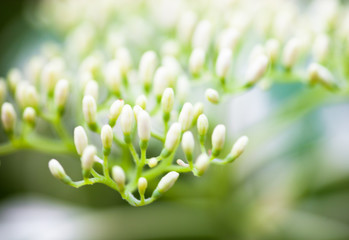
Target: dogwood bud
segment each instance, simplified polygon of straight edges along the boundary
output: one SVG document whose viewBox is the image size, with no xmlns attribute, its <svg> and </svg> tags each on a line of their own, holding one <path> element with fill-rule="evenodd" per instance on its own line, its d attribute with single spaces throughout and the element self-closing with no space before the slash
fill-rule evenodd
<svg viewBox="0 0 349 240">
<path fill-rule="evenodd" d="M 74 129 L 74 142 L 76 149 L 77 153 L 81 156 L 85 148 L 87 147 L 88 143 L 88 139 L 85 131 L 83 127 L 81 126 L 79 126 Z"/>
<path fill-rule="evenodd" d="M 113 138 L 113 131 L 109 124 L 108 126 L 107 124 L 103 126 L 101 130 L 101 139 L 103 147 L 108 152 L 112 146 Z"/>
<path fill-rule="evenodd" d="M 192 104 L 188 102 L 184 104 L 180 113 L 178 120 L 181 125 L 182 129 L 182 131 L 185 131 L 189 129 L 190 128 L 193 121 L 194 114 L 194 110 Z"/>
<path fill-rule="evenodd" d="M 51 61 L 44 66 L 42 72 L 41 77 L 44 88 L 47 92 L 49 94 L 53 93 L 55 86 L 60 77 L 61 77 L 64 66 L 64 63 L 61 62 L 63 61 L 59 59 L 55 59 Z"/>
<path fill-rule="evenodd" d="M 141 111 L 145 111 L 138 105 L 135 105 L 133 108 L 134 116 L 137 123 L 138 120 L 138 116 Z"/>
<path fill-rule="evenodd" d="M 154 157 L 150 159 L 149 158 L 148 165 L 151 169 L 152 168 L 156 166 L 157 166 L 158 162 L 157 158 Z"/>
<path fill-rule="evenodd" d="M 153 88 L 155 96 L 156 96 L 158 101 L 160 101 L 163 93 L 166 88 L 169 87 L 171 80 L 171 76 L 168 68 L 167 68 L 163 66 L 157 69 L 155 73 L 154 80 Z"/>
<path fill-rule="evenodd" d="M 252 85 L 262 78 L 265 73 L 266 73 L 268 66 L 268 64 L 269 60 L 267 56 L 263 55 L 260 55 L 254 59 L 249 65 L 247 69 L 245 78 L 248 85 Z"/>
<path fill-rule="evenodd" d="M 197 172 L 197 175 L 200 176 L 204 174 L 208 167 L 210 163 L 209 157 L 205 153 L 201 155 L 200 154 L 195 163 L 195 168 Z"/>
<path fill-rule="evenodd" d="M 35 125 L 36 113 L 35 109 L 31 107 L 26 107 L 23 113 L 23 117 L 24 121 L 33 126 Z"/>
<path fill-rule="evenodd" d="M 227 75 L 232 61 L 232 53 L 231 49 L 226 48 L 221 50 L 220 50 L 216 63 L 216 73 L 218 77 L 222 79 L 226 78 Z"/>
<path fill-rule="evenodd" d="M 176 163 L 180 166 L 185 167 L 185 168 L 190 167 L 190 165 L 186 163 L 182 160 L 181 159 L 177 159 Z"/>
<path fill-rule="evenodd" d="M 199 102 L 195 104 L 194 107 L 193 120 L 194 125 L 200 115 L 204 112 L 204 105 L 200 102 Z"/>
<path fill-rule="evenodd" d="M 313 63 L 309 66 L 308 71 L 308 76 L 310 84 L 314 84 L 318 82 L 320 83 L 327 88 L 331 90 L 335 89 L 337 87 L 336 83 L 332 74 L 328 69 L 321 65 L 317 63 Z"/>
<path fill-rule="evenodd" d="M 218 104 L 219 102 L 219 95 L 217 91 L 211 88 L 207 89 L 205 92 L 205 96 L 207 100 L 214 104 Z"/>
<path fill-rule="evenodd" d="M 59 162 L 55 159 L 51 159 L 48 164 L 49 169 L 52 175 L 56 178 L 63 181 L 63 182 L 67 183 L 71 181 L 71 180 L 66 174 L 63 168 Z"/>
<path fill-rule="evenodd" d="M 280 42 L 276 39 L 270 39 L 266 42 L 265 49 L 269 57 L 271 63 L 275 63 L 277 60 L 279 56 L 280 48 Z"/>
<path fill-rule="evenodd" d="M 116 56 L 116 57 L 120 64 L 120 69 L 123 76 L 126 76 L 130 70 L 132 66 L 132 59 L 130 53 L 128 49 L 124 47 L 117 49 Z"/>
<path fill-rule="evenodd" d="M 201 136 L 205 136 L 206 135 L 208 130 L 209 124 L 208 120 L 205 114 L 201 114 L 198 118 L 197 123 L 198 134 Z"/>
<path fill-rule="evenodd" d="M 95 100 L 92 96 L 88 95 L 83 98 L 83 112 L 85 120 L 90 127 L 94 125 L 95 125 L 96 121 L 97 108 Z"/>
<path fill-rule="evenodd" d="M 138 130 L 138 135 L 141 142 L 148 142 L 151 136 L 151 120 L 150 116 L 147 111 L 141 110 L 138 116 L 137 124 Z"/>
<path fill-rule="evenodd" d="M 195 75 L 199 74 L 202 70 L 205 60 L 205 51 L 199 48 L 195 49 L 194 49 L 190 57 L 189 62 L 189 66 L 190 72 L 194 75 Z"/>
<path fill-rule="evenodd" d="M 123 107 L 120 118 L 121 129 L 123 133 L 125 136 L 129 136 L 131 134 L 134 118 L 134 114 L 132 109 L 130 105 L 127 104 Z"/>
<path fill-rule="evenodd" d="M 191 156 L 193 153 L 195 144 L 193 134 L 189 131 L 188 131 L 184 133 L 182 139 L 182 147 L 183 151 L 187 156 Z"/>
<path fill-rule="evenodd" d="M 39 102 L 39 96 L 35 87 L 31 85 L 27 85 L 24 91 L 23 99 L 24 103 L 24 107 L 29 106 L 35 108 L 38 106 Z"/>
<path fill-rule="evenodd" d="M 157 188 L 154 191 L 152 197 L 157 198 L 162 194 L 168 191 L 174 184 L 178 178 L 180 174 L 174 171 L 172 171 L 168 173 L 163 177 L 162 178 L 158 184 Z"/>
<path fill-rule="evenodd" d="M 225 139 L 226 129 L 224 125 L 221 124 L 216 126 L 212 134 L 212 155 L 215 156 L 219 155 L 219 154 L 223 147 L 225 142 Z"/>
<path fill-rule="evenodd" d="M 201 49 L 207 50 L 209 46 L 211 39 L 211 30 L 212 26 L 210 21 L 208 20 L 203 20 L 199 22 L 194 32 L 192 40 L 192 47 L 195 48 L 203 48 Z"/>
<path fill-rule="evenodd" d="M 109 124 L 114 127 L 115 123 L 120 115 L 124 106 L 124 101 L 122 100 L 118 100 L 114 101 L 109 110 Z"/>
<path fill-rule="evenodd" d="M 146 189 L 148 185 L 148 183 L 146 179 L 147 178 L 142 177 L 140 179 L 139 177 L 138 184 L 138 191 L 140 195 L 140 196 L 144 196 Z"/>
<path fill-rule="evenodd" d="M 169 118 L 169 115 L 173 108 L 174 102 L 174 92 L 172 88 L 166 88 L 162 96 L 161 102 L 162 108 L 162 112 L 163 110 L 164 115 L 167 115 L 166 119 L 168 122 Z"/>
<path fill-rule="evenodd" d="M 144 86 L 147 92 L 148 90 L 149 92 L 150 87 L 153 77 L 157 63 L 157 57 L 155 52 L 151 51 L 146 51 L 142 56 L 139 66 L 139 77 Z"/>
<path fill-rule="evenodd" d="M 16 113 L 11 103 L 6 102 L 2 105 L 1 112 L 1 118 L 4 130 L 7 132 L 13 132 L 15 127 L 16 121 Z"/>
<path fill-rule="evenodd" d="M 96 154 L 97 152 L 96 147 L 92 145 L 88 145 L 83 151 L 81 159 L 82 168 L 83 170 L 83 174 L 84 178 L 87 178 L 89 175 L 91 169 L 92 169 L 95 159 Z"/>
<path fill-rule="evenodd" d="M 113 179 L 116 183 L 120 191 L 121 192 L 125 191 L 124 190 L 126 179 L 125 173 L 123 169 L 119 166 L 114 166 L 112 169 L 112 175 Z"/>
<path fill-rule="evenodd" d="M 105 80 L 108 87 L 114 94 L 119 94 L 122 83 L 122 76 L 120 68 L 119 63 L 117 60 L 113 60 L 108 63 L 106 68 L 105 71 Z"/>
<path fill-rule="evenodd" d="M 230 155 L 235 159 L 241 155 L 244 151 L 248 142 L 248 137 L 244 136 L 242 136 L 237 140 L 233 146 L 232 151 L 231 149 Z"/>
<path fill-rule="evenodd" d="M 147 100 L 146 96 L 142 94 L 143 95 L 138 96 L 136 100 L 136 105 L 140 106 L 141 108 L 145 110 L 147 105 Z"/>
<path fill-rule="evenodd" d="M 55 87 L 54 95 L 54 99 L 56 107 L 59 109 L 63 109 L 66 103 L 68 97 L 69 87 L 69 83 L 66 79 L 62 79 L 60 80 L 59 80 Z"/>
<path fill-rule="evenodd" d="M 180 123 L 173 123 L 167 133 L 165 143 L 165 150 L 169 153 L 173 152 L 178 144 L 180 139 L 181 133 L 181 127 Z M 166 153 L 165 155 L 167 155 Z"/>
</svg>

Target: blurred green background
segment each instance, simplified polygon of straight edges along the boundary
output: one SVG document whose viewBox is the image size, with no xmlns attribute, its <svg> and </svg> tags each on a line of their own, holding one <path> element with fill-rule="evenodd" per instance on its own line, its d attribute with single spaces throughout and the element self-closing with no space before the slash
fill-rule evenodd
<svg viewBox="0 0 349 240">
<path fill-rule="evenodd" d="M 6 156 L 0 156 L 0 233 L 1 239 L 266 239 L 323 239 L 344 240 L 349 239 L 349 107 L 348 96 L 338 96 L 321 89 L 309 89 L 298 83 L 277 84 L 267 91 L 256 89 L 228 101 L 214 109 L 210 109 L 209 115 L 221 114 L 231 133 L 230 138 L 235 139 L 242 134 L 248 135 L 251 141 L 246 153 L 237 163 L 227 167 L 214 166 L 201 178 L 196 178 L 190 175 L 183 175 L 173 189 L 157 202 L 149 206 L 138 208 L 131 207 L 121 199 L 118 193 L 102 185 L 97 185 L 74 189 L 61 183 L 52 177 L 47 168 L 48 160 L 57 156 L 27 151 L 22 151 Z M 26 12 L 34 7 L 35 1 L 0 1 L 0 75 L 5 76 L 8 70 L 14 66 L 22 67 L 22 61 L 46 39 L 57 38 L 49 33 L 41 31 L 31 24 L 26 17 Z M 80 176 L 80 163 L 70 156 L 59 156 L 60 161 L 74 179 Z M 6 137 L 1 129 L 0 142 L 6 141 Z"/>
</svg>

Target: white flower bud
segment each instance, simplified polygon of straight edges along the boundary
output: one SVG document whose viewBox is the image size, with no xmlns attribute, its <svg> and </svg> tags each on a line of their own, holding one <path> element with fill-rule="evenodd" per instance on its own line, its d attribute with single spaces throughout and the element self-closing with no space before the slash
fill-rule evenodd
<svg viewBox="0 0 349 240">
<path fill-rule="evenodd" d="M 225 142 L 225 139 L 226 129 L 224 125 L 221 124 L 216 126 L 212 134 L 212 147 L 213 151 L 212 154 L 214 155 L 218 155 L 220 151 L 223 147 Z"/>
<path fill-rule="evenodd" d="M 21 73 L 18 69 L 14 68 L 15 69 L 11 69 L 8 73 L 7 79 L 8 79 L 10 89 L 12 92 L 16 92 L 16 89 L 19 82 L 23 80 L 22 79 Z"/>
<path fill-rule="evenodd" d="M 334 78 L 332 74 L 328 69 L 321 65 L 317 63 L 313 63 L 309 66 L 308 71 L 308 77 L 311 84 L 313 84 L 319 82 L 323 85 L 329 89 L 332 89 L 336 87 L 336 84 Z"/>
<path fill-rule="evenodd" d="M 139 68 L 139 78 L 146 88 L 149 88 L 152 81 L 155 70 L 157 63 L 157 57 L 155 52 L 151 51 L 148 51 L 144 53 L 140 61 Z"/>
<path fill-rule="evenodd" d="M 194 150 L 195 143 L 193 135 L 190 131 L 188 131 L 184 133 L 182 139 L 182 146 L 183 152 L 187 155 L 192 155 Z"/>
<path fill-rule="evenodd" d="M 157 158 L 155 157 L 154 157 L 150 159 L 149 158 L 148 165 L 151 169 L 152 168 L 156 166 L 157 166 L 158 162 Z"/>
<path fill-rule="evenodd" d="M 161 103 L 162 107 L 162 111 L 165 113 L 170 113 L 172 111 L 174 103 L 174 92 L 172 88 L 166 88 L 162 96 Z"/>
<path fill-rule="evenodd" d="M 167 56 L 162 59 L 162 66 L 163 66 L 167 69 L 169 76 L 169 86 L 171 87 L 175 87 L 177 80 L 178 76 L 182 73 L 182 68 L 180 64 L 176 58 L 171 56 Z"/>
<path fill-rule="evenodd" d="M 182 103 L 184 103 L 186 100 L 188 96 L 190 90 L 190 86 L 189 81 L 185 76 L 181 76 L 183 77 L 180 77 L 177 83 L 176 93 L 178 100 Z"/>
<path fill-rule="evenodd" d="M 116 56 L 116 57 L 120 64 L 120 69 L 123 76 L 126 76 L 127 74 L 130 70 L 132 66 L 132 59 L 130 53 L 128 49 L 124 47 L 117 49 Z"/>
<path fill-rule="evenodd" d="M 198 132 L 200 136 L 204 136 L 206 135 L 208 130 L 209 124 L 208 120 L 205 114 L 201 114 L 198 118 L 197 122 L 197 126 Z"/>
<path fill-rule="evenodd" d="M 59 80 L 55 87 L 54 95 L 54 99 L 55 105 L 59 108 L 63 108 L 65 105 L 68 97 L 69 87 L 69 83 L 66 79 L 62 79 L 60 80 Z"/>
<path fill-rule="evenodd" d="M 247 69 L 245 77 L 246 79 L 247 84 L 253 84 L 260 80 L 266 72 L 268 67 L 268 64 L 269 60 L 267 56 L 263 55 L 260 55 L 254 59 L 249 65 Z"/>
<path fill-rule="evenodd" d="M 35 124 L 36 112 L 34 108 L 30 107 L 26 107 L 23 113 L 23 117 L 24 121 L 25 121 L 30 124 L 33 125 Z"/>
<path fill-rule="evenodd" d="M 24 93 L 25 93 L 24 100 L 25 98 L 25 102 L 24 106 L 37 107 L 39 103 L 39 96 L 35 87 L 30 85 L 28 85 L 25 90 Z"/>
<path fill-rule="evenodd" d="M 139 114 L 138 113 L 138 118 L 137 122 L 138 126 L 138 135 L 140 140 L 143 141 L 147 141 L 150 139 L 151 135 L 151 118 L 147 111 L 141 110 Z"/>
<path fill-rule="evenodd" d="M 179 173 L 175 172 L 176 171 L 172 171 L 168 173 L 163 177 L 162 178 L 158 184 L 158 185 L 155 191 L 158 191 L 160 194 L 163 193 L 167 192 L 174 184 L 178 178 L 179 177 Z"/>
<path fill-rule="evenodd" d="M 133 108 L 133 110 L 136 122 L 138 121 L 138 116 L 141 111 L 143 111 L 143 110 L 139 105 L 135 105 Z"/>
<path fill-rule="evenodd" d="M 156 70 L 154 78 L 154 83 L 153 88 L 155 95 L 158 99 L 160 99 L 164 91 L 167 87 L 169 87 L 171 80 L 171 75 L 168 68 L 167 68 L 163 66 L 161 67 L 160 67 Z"/>
<path fill-rule="evenodd" d="M 190 165 L 186 163 L 182 160 L 181 159 L 177 159 L 176 163 L 180 166 L 185 167 L 186 168 L 190 166 Z"/>
<path fill-rule="evenodd" d="M 121 122 L 121 129 L 125 136 L 131 134 L 134 118 L 134 114 L 132 109 L 130 105 L 127 104 L 123 107 L 120 118 Z"/>
<path fill-rule="evenodd" d="M 107 124 L 103 126 L 101 130 L 101 138 L 102 144 L 104 149 L 110 149 L 112 147 L 113 137 L 113 132 L 112 128 L 108 125 Z"/>
<path fill-rule="evenodd" d="M 95 100 L 93 97 L 88 95 L 83 98 L 83 112 L 85 120 L 88 124 L 94 124 L 96 121 L 97 108 Z"/>
<path fill-rule="evenodd" d="M 280 42 L 276 39 L 270 39 L 266 42 L 265 49 L 268 55 L 271 62 L 274 63 L 276 62 L 279 56 L 280 48 Z"/>
<path fill-rule="evenodd" d="M 233 147 L 230 153 L 233 158 L 237 158 L 238 157 L 243 153 L 245 149 L 247 144 L 248 144 L 248 137 L 244 136 L 242 136 L 237 140 L 233 146 Z"/>
<path fill-rule="evenodd" d="M 65 178 L 67 176 L 63 168 L 59 162 L 55 159 L 51 159 L 48 164 L 49 169 L 52 175 L 56 178 L 61 180 Z"/>
<path fill-rule="evenodd" d="M 4 130 L 8 132 L 12 132 L 14 130 L 16 122 L 16 113 L 11 103 L 6 102 L 2 105 L 1 112 L 1 118 Z"/>
<path fill-rule="evenodd" d="M 219 78 L 224 78 L 227 76 L 230 66 L 232 62 L 232 53 L 231 49 L 229 49 L 225 48 L 225 49 L 220 50 L 216 63 L 216 73 Z"/>
<path fill-rule="evenodd" d="M 7 89 L 6 88 L 6 83 L 4 79 L 2 78 L 0 78 L 0 104 L 5 100 L 6 96 Z"/>
<path fill-rule="evenodd" d="M 211 88 L 207 89 L 205 92 L 205 96 L 207 100 L 214 104 L 218 104 L 219 102 L 219 95 L 217 91 Z"/>
<path fill-rule="evenodd" d="M 200 73 L 201 72 L 205 62 L 205 51 L 199 48 L 195 49 L 194 49 L 190 57 L 189 62 L 189 68 L 191 73 L 195 75 Z"/>
<path fill-rule="evenodd" d="M 115 122 L 118 118 L 121 113 L 122 110 L 124 106 L 124 101 L 122 100 L 118 100 L 114 101 L 109 110 L 109 117 L 110 121 L 111 121 L 115 123 Z"/>
<path fill-rule="evenodd" d="M 283 59 L 283 65 L 287 68 L 292 68 L 296 62 L 299 56 L 300 52 L 300 48 L 301 46 L 299 40 L 296 38 L 292 38 L 292 39 L 288 41 L 285 47 L 283 52 L 283 56 L 282 61 Z"/>
<path fill-rule="evenodd" d="M 85 148 L 87 147 L 88 143 L 88 139 L 85 131 L 83 127 L 81 126 L 79 126 L 74 129 L 74 142 L 76 149 L 77 153 L 81 156 Z"/>
<path fill-rule="evenodd" d="M 188 102 L 184 104 L 180 113 L 178 120 L 181 125 L 183 131 L 185 131 L 189 129 L 190 128 L 193 121 L 194 114 L 194 110 L 192 104 Z"/>
<path fill-rule="evenodd" d="M 237 45 L 239 41 L 241 36 L 240 32 L 235 29 L 231 28 L 224 30 L 221 35 L 219 43 L 219 50 L 226 48 L 230 49 L 233 51 Z"/>
<path fill-rule="evenodd" d="M 44 65 L 44 61 L 43 57 L 33 57 L 29 62 L 27 66 L 26 67 L 26 72 L 28 73 L 29 79 L 32 83 L 36 83 L 39 81 L 42 70 Z"/>
<path fill-rule="evenodd" d="M 83 151 L 81 159 L 82 169 L 86 171 L 92 170 L 91 169 L 94 163 L 95 156 L 97 152 L 96 147 L 92 145 L 88 145 Z"/>
<path fill-rule="evenodd" d="M 101 68 L 101 59 L 97 56 L 93 55 L 95 56 L 89 56 L 83 60 L 80 67 L 80 71 L 85 72 L 87 72 L 91 74 L 93 78 L 96 78 Z"/>
<path fill-rule="evenodd" d="M 117 60 L 113 60 L 108 63 L 106 68 L 105 71 L 105 80 L 108 87 L 113 93 L 117 94 L 121 91 L 120 90 L 122 83 L 122 77 L 120 68 L 119 63 Z"/>
<path fill-rule="evenodd" d="M 114 181 L 115 181 L 121 192 L 125 191 L 124 190 L 126 179 L 125 173 L 123 169 L 119 166 L 114 166 L 112 169 L 112 176 Z"/>
<path fill-rule="evenodd" d="M 186 43 L 188 43 L 190 40 L 193 34 L 197 20 L 197 17 L 195 13 L 191 11 L 187 11 L 189 12 L 185 12 L 180 18 L 177 28 L 177 33 L 179 38 L 181 42 Z"/>
<path fill-rule="evenodd" d="M 61 77 L 63 71 L 64 65 L 64 63 L 59 59 L 54 59 L 44 66 L 43 68 L 41 77 L 44 88 L 48 93 L 50 93 L 54 91 L 54 88 L 57 82 Z"/>
<path fill-rule="evenodd" d="M 205 52 L 208 48 L 211 40 L 211 31 L 212 25 L 211 27 L 211 22 L 207 20 L 203 20 L 199 22 L 194 32 L 192 40 L 192 47 L 195 48 L 201 48 L 205 50 Z"/>
<path fill-rule="evenodd" d="M 147 105 L 147 99 L 145 95 L 143 94 L 139 96 L 138 96 L 136 100 L 136 105 L 140 106 L 141 108 L 145 110 Z"/>
<path fill-rule="evenodd" d="M 148 185 L 148 183 L 146 179 L 147 178 L 142 177 L 140 179 L 139 177 L 138 184 L 138 190 L 140 195 L 143 196 L 145 192 Z"/>
<path fill-rule="evenodd" d="M 173 123 L 170 128 L 168 132 L 167 133 L 165 143 L 165 149 L 170 152 L 173 152 L 178 144 L 180 139 L 181 131 L 181 125 L 178 123 Z"/>
<path fill-rule="evenodd" d="M 86 85 L 85 88 L 84 92 L 84 96 L 92 96 L 95 100 L 96 102 L 98 99 L 98 95 L 99 87 L 97 82 L 93 80 L 89 80 Z"/>
<path fill-rule="evenodd" d="M 200 176 L 204 174 L 208 167 L 210 163 L 209 156 L 208 158 L 207 154 L 200 154 L 195 163 L 195 168 L 197 171 L 197 175 Z"/>
</svg>

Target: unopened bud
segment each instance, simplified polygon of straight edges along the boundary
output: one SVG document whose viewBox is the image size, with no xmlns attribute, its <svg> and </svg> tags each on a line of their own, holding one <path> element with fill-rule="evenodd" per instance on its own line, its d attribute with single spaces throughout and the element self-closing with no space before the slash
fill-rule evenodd
<svg viewBox="0 0 349 240">
<path fill-rule="evenodd" d="M 186 163 L 182 160 L 181 159 L 177 159 L 176 163 L 180 166 L 185 167 L 185 168 L 190 167 L 190 165 Z"/>
<path fill-rule="evenodd" d="M 279 56 L 280 48 L 280 42 L 276 39 L 270 39 L 266 42 L 265 49 L 269 57 L 271 63 L 275 63 L 277 60 Z"/>
<path fill-rule="evenodd" d="M 8 72 L 7 79 L 9 83 L 10 90 L 13 92 L 16 92 L 16 89 L 18 84 L 22 79 L 21 73 L 18 69 L 14 68 L 15 69 L 12 69 Z"/>
<path fill-rule="evenodd" d="M 60 180 L 61 180 L 66 183 L 70 182 L 71 180 L 66 174 L 63 168 L 59 162 L 55 159 L 51 159 L 49 162 L 48 166 L 51 173 L 54 177 Z"/>
<path fill-rule="evenodd" d="M 151 120 L 150 116 L 146 111 L 142 110 L 141 110 L 137 118 L 138 118 L 137 123 L 138 131 L 138 135 L 141 142 L 148 142 L 151 136 Z"/>
<path fill-rule="evenodd" d="M 93 126 L 96 122 L 96 120 L 97 108 L 95 99 L 91 96 L 85 96 L 83 99 L 83 112 L 85 120 L 86 121 L 88 125 Z"/>
<path fill-rule="evenodd" d="M 162 100 L 161 99 L 161 97 L 166 88 L 170 86 L 171 79 L 171 75 L 168 68 L 167 68 L 163 66 L 157 69 L 155 73 L 154 80 L 153 88 L 155 96 L 156 96 L 158 101 Z"/>
<path fill-rule="evenodd" d="M 197 126 L 198 132 L 200 136 L 204 136 L 206 135 L 208 130 L 209 124 L 208 120 L 205 114 L 201 114 L 198 118 L 197 122 Z"/>
<path fill-rule="evenodd" d="M 226 48 L 221 50 L 220 50 L 216 63 L 216 73 L 219 78 L 222 79 L 226 78 L 227 75 L 232 61 L 232 53 L 231 49 Z"/>
<path fill-rule="evenodd" d="M 190 40 L 193 34 L 197 20 L 197 17 L 195 13 L 191 11 L 187 11 L 189 12 L 185 12 L 180 18 L 177 28 L 177 33 L 179 38 L 181 42 L 186 43 L 188 43 Z"/>
<path fill-rule="evenodd" d="M 148 185 L 148 183 L 146 179 L 147 178 L 142 177 L 140 179 L 139 177 L 138 184 L 138 191 L 140 195 L 140 196 L 144 196 L 146 189 Z"/>
<path fill-rule="evenodd" d="M 195 49 L 194 49 L 190 57 L 189 62 L 189 66 L 190 72 L 194 75 L 196 75 L 200 73 L 201 72 L 205 62 L 205 51 L 199 48 Z"/>
<path fill-rule="evenodd" d="M 332 74 L 328 69 L 321 65 L 317 63 L 313 63 L 309 66 L 308 71 L 308 76 L 310 84 L 314 84 L 318 82 L 327 88 L 331 90 L 335 89 L 337 87 L 336 83 Z"/>
<path fill-rule="evenodd" d="M 95 159 L 96 154 L 97 152 L 96 147 L 92 145 L 88 145 L 84 150 L 81 158 L 81 162 L 83 171 L 83 175 L 86 179 L 89 175 L 91 169 L 92 169 Z"/>
<path fill-rule="evenodd" d="M 195 144 L 193 134 L 189 131 L 188 131 L 184 133 L 182 139 L 182 147 L 183 151 L 187 156 L 191 156 L 193 153 Z"/>
<path fill-rule="evenodd" d="M 288 41 L 285 47 L 283 52 L 283 56 L 282 61 L 283 59 L 283 65 L 288 69 L 292 68 L 296 62 L 299 56 L 300 50 L 300 43 L 298 39 L 294 38 L 292 38 L 292 39 Z"/>
<path fill-rule="evenodd" d="M 101 130 L 101 139 L 103 147 L 108 153 L 112 146 L 113 138 L 113 132 L 112 128 L 108 125 L 107 124 L 103 126 Z"/>
<path fill-rule="evenodd" d="M 120 191 L 121 192 L 125 191 L 124 190 L 126 179 L 125 173 L 123 169 L 119 166 L 114 166 L 112 169 L 112 175 L 113 179 L 116 183 Z"/>
<path fill-rule="evenodd" d="M 24 121 L 33 126 L 35 125 L 36 113 L 35 109 L 31 107 L 26 107 L 23 113 L 23 117 Z"/>
<path fill-rule="evenodd" d="M 114 101 L 109 110 L 109 124 L 114 127 L 115 123 L 120 115 L 124 106 L 124 101 L 122 100 L 118 100 Z"/>
<path fill-rule="evenodd" d="M 59 80 L 55 87 L 54 95 L 54 99 L 56 107 L 59 109 L 63 109 L 66 103 L 68 97 L 69 87 L 69 83 L 66 79 L 62 79 L 60 80 Z"/>
<path fill-rule="evenodd" d="M 215 156 L 219 155 L 219 154 L 223 147 L 225 142 L 225 139 L 226 129 L 224 125 L 221 124 L 216 126 L 212 134 L 212 155 Z"/>
<path fill-rule="evenodd" d="M 205 96 L 207 100 L 214 104 L 218 104 L 219 102 L 219 95 L 217 91 L 211 88 L 207 89 L 205 92 Z"/>
<path fill-rule="evenodd" d="M 134 118 L 134 114 L 132 109 L 130 105 L 129 106 L 128 104 L 123 107 L 120 118 L 121 122 L 120 121 L 122 131 L 125 136 L 129 136 L 131 134 Z"/>
<path fill-rule="evenodd" d="M 248 142 L 248 137 L 244 136 L 242 136 L 237 140 L 233 146 L 232 151 L 231 149 L 230 155 L 235 159 L 241 155 L 244 151 Z"/>
<path fill-rule="evenodd" d="M 319 62 L 323 62 L 326 58 L 328 55 L 330 48 L 330 40 L 329 36 L 325 34 L 320 34 L 322 35 L 317 36 L 314 43 L 313 49 L 313 53 L 315 60 Z"/>
<path fill-rule="evenodd" d="M 165 120 L 168 121 L 170 116 L 170 112 L 172 111 L 174 103 L 174 92 L 172 88 L 166 88 L 162 96 L 161 102 L 162 110 L 163 111 Z"/>
<path fill-rule="evenodd" d="M 140 106 L 141 108 L 145 110 L 147 105 L 147 100 L 146 96 L 142 94 L 143 95 L 138 96 L 136 100 L 136 105 Z"/>
<path fill-rule="evenodd" d="M 198 177 L 199 176 L 203 175 L 209 166 L 210 162 L 209 158 L 206 153 L 199 155 L 195 163 L 195 168 L 197 172 Z"/>
<path fill-rule="evenodd" d="M 25 90 L 24 93 L 24 106 L 29 106 L 35 108 L 38 106 L 39 102 L 39 96 L 35 87 L 31 85 L 28 85 Z"/>
<path fill-rule="evenodd" d="M 162 194 L 168 191 L 174 184 L 178 178 L 179 177 L 179 173 L 175 172 L 176 171 L 172 171 L 168 173 L 163 177 L 162 178 L 158 184 L 158 185 L 154 192 L 153 193 L 153 197 L 156 198 L 160 196 Z"/>
<path fill-rule="evenodd" d="M 204 111 L 204 105 L 200 102 L 199 102 L 195 104 L 194 107 L 193 119 L 193 123 L 195 124 L 198 118 Z"/>
<path fill-rule="evenodd" d="M 192 47 L 195 48 L 201 48 L 205 50 L 207 50 L 209 46 L 211 39 L 211 30 L 212 26 L 210 21 L 208 20 L 203 20 L 199 22 L 193 34 L 192 43 Z"/>
<path fill-rule="evenodd" d="M 149 158 L 148 165 L 151 169 L 152 168 L 156 166 L 157 166 L 158 162 L 157 158 L 154 157 L 150 159 Z"/>
<path fill-rule="evenodd" d="M 248 85 L 252 85 L 262 78 L 263 76 L 266 72 L 268 67 L 268 63 L 269 61 L 267 56 L 263 55 L 260 55 L 254 59 L 249 65 L 246 72 L 246 81 Z"/>
<path fill-rule="evenodd" d="M 74 142 L 76 149 L 77 153 L 81 156 L 85 148 L 87 147 L 88 143 L 88 139 L 85 131 L 83 127 L 81 126 L 79 126 L 74 129 Z"/>
<path fill-rule="evenodd" d="M 181 125 L 182 129 L 182 131 L 186 131 L 187 130 L 191 127 L 193 120 L 194 115 L 194 111 L 193 107 L 191 103 L 188 102 L 184 104 L 180 113 L 178 120 Z"/>
<path fill-rule="evenodd" d="M 96 102 L 98 99 L 98 95 L 99 87 L 97 82 L 93 80 L 89 80 L 86 85 L 85 87 L 84 96 L 92 96 L 95 100 Z"/>
<path fill-rule="evenodd" d="M 15 127 L 16 121 L 16 113 L 11 103 L 6 102 L 2 105 L 1 112 L 1 118 L 4 130 L 8 132 L 13 132 Z"/>
<path fill-rule="evenodd" d="M 181 133 L 181 125 L 178 123 L 173 123 L 167 133 L 165 143 L 165 150 L 166 150 L 170 153 L 174 151 L 179 142 Z"/>
<path fill-rule="evenodd" d="M 149 92 L 150 87 L 153 77 L 157 63 L 157 58 L 156 53 L 152 51 L 149 51 L 144 53 L 140 61 L 139 68 L 139 75 L 140 79 L 144 86 L 147 92 L 148 90 Z"/>
<path fill-rule="evenodd" d="M 122 83 L 122 76 L 119 64 L 120 63 L 116 60 L 110 61 L 107 65 L 105 72 L 105 79 L 106 83 L 109 88 L 114 94 L 118 94 L 120 91 L 120 90 Z"/>
<path fill-rule="evenodd" d="M 129 50 L 126 48 L 125 47 L 117 49 L 116 57 L 120 64 L 120 69 L 123 76 L 126 76 L 128 72 L 129 72 L 132 66 L 132 59 Z"/>
</svg>

